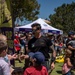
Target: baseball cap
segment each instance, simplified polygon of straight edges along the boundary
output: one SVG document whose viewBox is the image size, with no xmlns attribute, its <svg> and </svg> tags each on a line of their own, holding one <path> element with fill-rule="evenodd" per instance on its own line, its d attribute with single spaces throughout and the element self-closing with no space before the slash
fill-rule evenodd
<svg viewBox="0 0 75 75">
<path fill-rule="evenodd" d="M 34 52 L 36 53 L 30 52 L 29 55 L 31 57 L 34 59 L 35 58 L 37 63 L 41 64 L 42 63 L 45 61 L 45 55 L 44 57 L 43 53 L 39 52 Z"/>
<path fill-rule="evenodd" d="M 75 35 L 75 32 L 73 31 L 71 31 L 67 34 L 70 36 L 71 35 Z"/>
</svg>

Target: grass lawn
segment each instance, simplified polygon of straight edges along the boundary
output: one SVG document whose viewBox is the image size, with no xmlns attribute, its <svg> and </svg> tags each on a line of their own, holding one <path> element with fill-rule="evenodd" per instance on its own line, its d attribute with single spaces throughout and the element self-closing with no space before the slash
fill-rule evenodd
<svg viewBox="0 0 75 75">
<path fill-rule="evenodd" d="M 64 63 L 56 63 L 55 65 L 55 69 L 53 71 L 51 75 L 62 75 L 61 69 L 62 71 L 62 64 Z M 22 60 L 23 63 L 19 63 L 18 61 L 15 61 L 16 64 L 14 65 L 17 67 L 23 67 L 24 65 L 24 60 L 23 62 Z"/>
<path fill-rule="evenodd" d="M 62 67 L 63 63 L 56 63 L 55 65 L 55 69 L 53 71 L 51 75 L 62 75 Z"/>
<path fill-rule="evenodd" d="M 22 67 L 23 69 L 24 64 L 24 60 L 21 62 L 23 63 L 19 63 L 19 61 L 15 61 L 15 67 Z"/>
</svg>

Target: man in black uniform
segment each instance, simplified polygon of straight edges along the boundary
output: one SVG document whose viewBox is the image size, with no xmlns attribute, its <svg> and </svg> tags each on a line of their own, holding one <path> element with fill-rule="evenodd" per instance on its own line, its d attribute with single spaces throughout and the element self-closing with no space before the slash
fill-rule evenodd
<svg viewBox="0 0 75 75">
<path fill-rule="evenodd" d="M 51 51 L 52 49 L 52 54 L 51 63 L 50 67 L 48 64 L 48 66 L 52 71 L 55 67 L 54 62 L 55 61 L 56 53 L 54 49 L 54 45 L 53 47 L 51 40 L 47 37 L 41 35 L 41 28 L 40 24 L 36 23 L 32 25 L 33 38 L 28 42 L 28 48 L 30 52 L 38 52 L 36 51 L 42 52 L 45 57 L 45 59 L 47 62 L 50 57 L 49 54 L 50 49 Z M 46 67 L 46 64 L 45 65 Z M 48 69 L 48 68 L 47 67 L 47 69 Z"/>
</svg>

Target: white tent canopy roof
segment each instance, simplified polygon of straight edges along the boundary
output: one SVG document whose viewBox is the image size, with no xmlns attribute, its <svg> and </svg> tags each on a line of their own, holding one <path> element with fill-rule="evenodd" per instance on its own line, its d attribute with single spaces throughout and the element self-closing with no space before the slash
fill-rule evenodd
<svg viewBox="0 0 75 75">
<path fill-rule="evenodd" d="M 23 26 L 15 27 L 19 29 L 20 28 L 26 28 L 31 29 L 31 25 L 35 23 L 39 23 L 40 24 L 42 29 L 46 30 L 50 30 L 59 31 L 61 32 L 62 31 L 58 29 L 51 26 L 46 23 L 45 23 L 43 19 L 40 18 L 36 20 L 29 24 Z"/>
</svg>

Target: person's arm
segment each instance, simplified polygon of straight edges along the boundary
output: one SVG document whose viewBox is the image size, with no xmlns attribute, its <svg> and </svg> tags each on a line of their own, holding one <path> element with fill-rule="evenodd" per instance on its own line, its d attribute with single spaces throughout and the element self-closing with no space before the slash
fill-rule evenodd
<svg viewBox="0 0 75 75">
<path fill-rule="evenodd" d="M 10 68 L 8 64 L 5 64 L 3 69 L 5 69 L 3 71 L 4 75 L 11 75 L 10 70 Z"/>
<path fill-rule="evenodd" d="M 52 49 L 52 55 L 55 59 L 56 57 L 56 52 L 53 45 L 49 47 Z"/>
<path fill-rule="evenodd" d="M 21 55 L 20 58 L 21 60 L 26 59 L 30 59 L 29 55 Z"/>
<path fill-rule="evenodd" d="M 26 52 L 29 53 L 31 51 L 28 49 L 28 45 L 26 45 Z"/>
<path fill-rule="evenodd" d="M 75 50 L 75 48 L 74 48 L 70 45 L 68 45 L 68 49 L 73 50 Z"/>
<path fill-rule="evenodd" d="M 68 67 L 72 67 L 72 65 L 70 59 L 70 58 L 65 59 L 67 60 L 67 63 Z"/>
<path fill-rule="evenodd" d="M 17 54 L 12 54 L 14 55 L 8 55 L 9 60 L 17 59 L 18 58 Z"/>
<path fill-rule="evenodd" d="M 52 49 L 52 53 L 51 64 L 51 69 L 53 70 L 55 67 L 54 63 L 56 58 L 56 52 L 53 45 L 49 47 Z"/>
<path fill-rule="evenodd" d="M 75 50 L 75 49 L 72 45 L 74 44 L 72 43 L 74 42 L 70 41 L 67 43 L 68 49 L 73 50 Z"/>
</svg>

